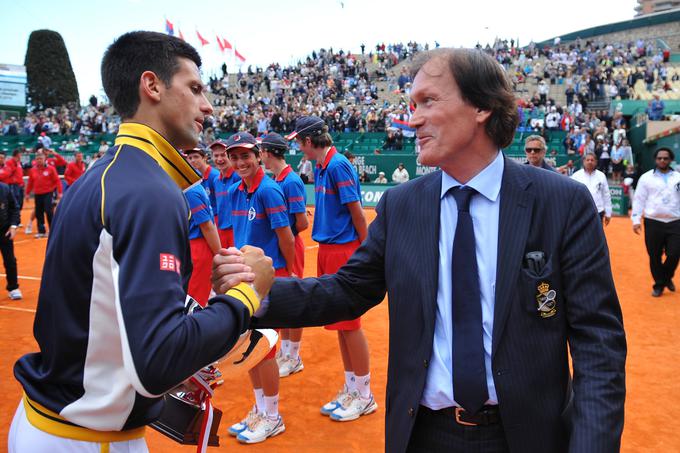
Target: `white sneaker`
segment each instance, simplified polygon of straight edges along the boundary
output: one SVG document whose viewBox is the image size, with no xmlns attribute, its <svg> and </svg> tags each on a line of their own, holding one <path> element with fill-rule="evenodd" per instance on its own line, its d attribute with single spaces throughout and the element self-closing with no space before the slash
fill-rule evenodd
<svg viewBox="0 0 680 453">
<path fill-rule="evenodd" d="M 302 371 L 304 368 L 303 362 L 299 356 L 295 359 L 294 359 L 289 356 L 283 361 L 279 367 L 279 377 L 287 377 L 298 372 Z"/>
<path fill-rule="evenodd" d="M 32 234 L 32 226 L 30 223 L 25 229 L 25 234 L 28 235 Z"/>
<path fill-rule="evenodd" d="M 23 296 L 22 295 L 22 294 L 19 288 L 9 291 L 9 298 L 12 300 L 21 300 Z"/>
<path fill-rule="evenodd" d="M 280 368 L 283 364 L 285 360 L 286 360 L 288 356 L 284 357 L 282 354 L 281 348 L 278 348 L 276 353 L 275 358 L 277 365 Z"/>
<path fill-rule="evenodd" d="M 321 411 L 320 409 L 321 414 L 326 415 L 330 415 L 332 412 L 341 407 L 340 401 L 346 397 L 349 393 L 346 384 L 344 384 L 342 390 L 339 391 L 334 399 L 322 406 Z"/>
<path fill-rule="evenodd" d="M 268 417 L 265 413 L 260 413 L 254 421 L 248 425 L 246 429 L 237 435 L 237 439 L 239 442 L 249 444 L 262 442 L 266 440 L 267 438 L 275 436 L 285 431 L 285 426 L 280 415 L 274 418 Z"/>
<path fill-rule="evenodd" d="M 255 420 L 259 415 L 257 411 L 257 406 L 253 404 L 253 406 L 247 415 L 244 419 L 237 423 L 232 425 L 228 430 L 228 435 L 235 437 L 240 433 L 247 429 L 249 424 L 255 423 Z"/>
<path fill-rule="evenodd" d="M 350 393 L 341 402 L 341 407 L 337 409 L 330 414 L 330 418 L 335 421 L 350 421 L 358 419 L 361 416 L 371 414 L 377 410 L 378 406 L 374 399 L 372 393 L 369 398 L 362 398 L 357 390 Z"/>
</svg>

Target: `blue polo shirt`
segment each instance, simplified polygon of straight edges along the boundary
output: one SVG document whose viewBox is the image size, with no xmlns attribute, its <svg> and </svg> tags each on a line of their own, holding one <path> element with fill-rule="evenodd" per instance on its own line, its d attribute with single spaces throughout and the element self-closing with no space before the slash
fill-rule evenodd
<svg viewBox="0 0 680 453">
<path fill-rule="evenodd" d="M 313 223 L 312 238 L 319 243 L 330 244 L 343 244 L 358 240 L 358 234 L 352 222 L 350 211 L 345 205 L 349 203 L 357 201 L 361 202 L 361 191 L 357 173 L 346 157 L 338 153 L 335 147 L 330 147 L 323 164 L 317 164 L 314 171 L 315 183 L 315 218 Z"/>
<path fill-rule="evenodd" d="M 220 173 L 218 170 L 208 166 L 206 170 L 203 174 L 203 177 L 201 183 L 209 197 L 210 203 L 213 213 L 217 213 L 216 197 L 215 194 L 216 190 L 215 183 L 220 177 Z"/>
<path fill-rule="evenodd" d="M 241 180 L 237 173 L 230 167 L 225 174 L 220 174 L 218 178 L 214 181 L 214 192 L 217 206 L 216 213 L 218 220 L 217 228 L 221 230 L 224 230 L 232 228 L 232 221 L 231 214 L 232 208 L 229 193 L 229 188 Z"/>
<path fill-rule="evenodd" d="M 297 236 L 299 232 L 296 229 L 296 222 L 295 213 L 306 213 L 306 195 L 303 183 L 301 179 L 292 169 L 289 164 L 279 175 L 276 180 L 283 192 L 286 201 L 290 225 L 293 235 Z"/>
<path fill-rule="evenodd" d="M 213 221 L 213 212 L 210 204 L 208 195 L 202 185 L 197 184 L 189 189 L 184 194 L 189 205 L 191 213 L 189 220 L 189 239 L 195 239 L 203 237 L 199 226 L 203 223 L 210 221 Z"/>
<path fill-rule="evenodd" d="M 265 254 L 272 258 L 274 269 L 286 268 L 285 259 L 279 249 L 278 239 L 275 229 L 289 225 L 287 210 L 283 193 L 277 183 L 264 175 L 264 171 L 260 168 L 251 187 L 246 187 L 243 181 L 234 184 L 229 190 L 229 195 L 232 207 L 232 219 L 235 245 L 238 249 L 245 245 L 255 246 L 263 249 Z"/>
</svg>

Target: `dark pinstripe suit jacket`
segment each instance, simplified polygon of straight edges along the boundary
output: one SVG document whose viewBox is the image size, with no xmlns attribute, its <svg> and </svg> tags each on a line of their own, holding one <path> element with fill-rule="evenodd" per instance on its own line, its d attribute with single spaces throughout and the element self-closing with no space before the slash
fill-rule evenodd
<svg viewBox="0 0 680 453">
<path fill-rule="evenodd" d="M 506 160 L 501 190 L 499 237 L 494 326 L 492 348 L 492 368 L 506 437 L 512 452 L 613 452 L 619 450 L 623 421 L 625 390 L 624 370 L 626 350 L 621 311 L 611 274 L 608 250 L 600 221 L 586 187 L 558 174 Z M 386 291 L 389 295 L 390 345 L 386 402 L 386 451 L 403 452 L 407 446 L 420 401 L 433 344 L 439 259 L 438 249 L 441 173 L 437 172 L 389 189 L 380 201 L 376 220 L 370 225 L 368 237 L 338 274 L 315 279 L 277 281 L 271 290 L 269 311 L 255 324 L 280 327 L 313 326 L 356 317 L 382 301 Z M 541 317 L 537 303 L 541 282 L 557 292 L 554 316 Z M 538 276 L 524 268 L 523 257 L 529 251 L 544 251 L 547 263 Z M 574 368 L 573 393 L 569 373 L 567 344 L 571 350 Z"/>
</svg>

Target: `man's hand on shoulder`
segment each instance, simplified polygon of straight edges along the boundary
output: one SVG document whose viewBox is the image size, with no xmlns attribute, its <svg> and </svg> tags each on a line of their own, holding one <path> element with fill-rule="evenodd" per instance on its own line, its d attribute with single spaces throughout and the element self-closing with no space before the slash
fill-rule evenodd
<svg viewBox="0 0 680 453">
<path fill-rule="evenodd" d="M 641 232 L 641 225 L 639 224 L 635 224 L 637 225 L 633 225 L 633 229 L 634 233 L 639 235 Z"/>
</svg>

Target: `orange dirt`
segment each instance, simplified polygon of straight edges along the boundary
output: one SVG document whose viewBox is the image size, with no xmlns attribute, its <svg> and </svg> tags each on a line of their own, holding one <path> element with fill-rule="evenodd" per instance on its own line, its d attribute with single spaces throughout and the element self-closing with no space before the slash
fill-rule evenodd
<svg viewBox="0 0 680 453">
<path fill-rule="evenodd" d="M 680 388 L 676 380 L 680 370 L 680 363 L 675 359 L 680 342 L 680 295 L 666 293 L 659 299 L 651 298 L 651 281 L 643 239 L 633 234 L 629 219 L 615 218 L 606 230 L 611 249 L 613 272 L 624 313 L 628 344 L 626 418 L 622 451 L 680 451 L 679 408 L 673 401 Z M 363 321 L 371 352 L 372 385 L 380 408 L 376 413 L 352 422 L 342 423 L 331 421 L 319 413 L 319 407 L 333 397 L 343 382 L 342 366 L 335 333 L 318 328 L 305 329 L 301 352 L 305 367 L 303 372 L 281 380 L 281 410 L 287 429 L 285 433 L 258 445 L 241 446 L 226 434 L 227 426 L 243 418 L 253 403 L 253 397 L 249 382 L 244 376 L 228 378 L 223 386 L 217 390 L 214 404 L 224 412 L 220 429 L 222 445 L 209 451 L 230 451 L 238 449 L 262 452 L 318 452 L 326 448 L 341 447 L 348 451 L 375 452 L 384 450 L 384 391 L 386 379 L 388 325 L 387 318 L 387 304 L 383 303 L 366 314 Z M 0 381 L 7 392 L 6 397 L 0 405 L 0 451 L 6 451 L 7 432 L 21 395 L 21 389 L 12 373 L 13 364 L 21 355 L 36 350 L 32 329 L 46 240 L 25 236 L 22 231 L 14 240 L 24 301 L 10 301 L 4 291 L 0 300 Z M 149 428 L 147 440 L 151 452 L 193 452 L 196 447 L 180 446 Z M 307 247 L 305 276 L 316 275 L 316 249 L 307 230 L 303 235 Z M 369 221 L 376 217 L 373 209 L 366 209 Z M 29 212 L 26 208 L 21 216 L 25 222 L 28 218 Z"/>
</svg>

